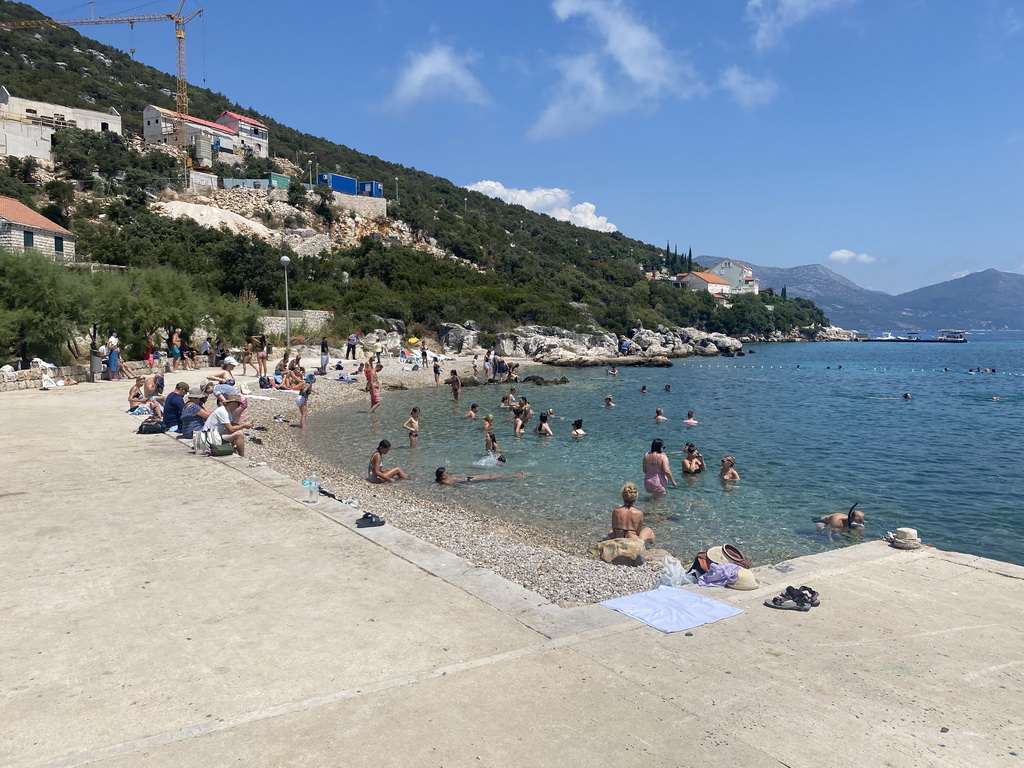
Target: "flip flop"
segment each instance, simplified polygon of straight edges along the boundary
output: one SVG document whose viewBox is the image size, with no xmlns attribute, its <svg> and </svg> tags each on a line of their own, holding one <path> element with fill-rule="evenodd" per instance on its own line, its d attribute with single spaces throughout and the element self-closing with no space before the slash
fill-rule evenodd
<svg viewBox="0 0 1024 768">
<path fill-rule="evenodd" d="M 380 518 L 377 515 L 367 512 L 363 514 L 363 516 L 356 521 L 356 525 L 361 528 L 368 527 L 376 527 L 385 525 L 385 521 Z"/>
<path fill-rule="evenodd" d="M 798 603 L 784 595 L 780 595 L 770 600 L 765 600 L 764 605 L 771 608 L 786 610 L 793 610 L 805 612 L 810 610 L 810 606 L 805 603 L 803 604 Z"/>
</svg>

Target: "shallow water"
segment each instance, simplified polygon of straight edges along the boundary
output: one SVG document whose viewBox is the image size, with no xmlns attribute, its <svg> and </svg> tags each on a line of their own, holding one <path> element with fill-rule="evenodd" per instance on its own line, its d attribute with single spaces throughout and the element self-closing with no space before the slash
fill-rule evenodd
<svg viewBox="0 0 1024 768">
<path fill-rule="evenodd" d="M 447 388 L 385 393 L 383 406 L 370 417 L 363 402 L 311 417 L 305 446 L 317 456 L 361 475 L 378 440 L 388 438 L 395 446 L 384 462 L 412 473 L 408 488 L 424 496 L 454 499 L 468 506 L 597 539 L 605 534 L 623 482 L 634 481 L 641 489 L 640 505 L 663 547 L 686 556 L 708 545 L 731 541 L 762 564 L 863 540 L 856 532 L 831 543 L 810 524 L 811 516 L 847 511 L 854 502 L 867 514 L 867 539 L 903 525 L 918 528 L 923 539 L 939 547 L 1024 564 L 1024 544 L 1017 530 L 1024 519 L 1024 466 L 1019 462 L 1024 402 L 1024 333 L 972 333 L 968 345 L 831 343 L 757 345 L 745 358 L 680 360 L 670 369 L 623 368 L 615 378 L 598 369 L 544 369 L 546 377 L 569 376 L 569 386 L 519 386 L 536 412 L 554 407 L 553 438 L 513 437 L 510 413 L 497 407 L 506 386 L 465 388 L 461 403 L 454 403 Z M 642 492 L 641 460 L 655 436 L 665 440 L 678 486 L 659 499 Z M 495 431 L 508 463 L 498 465 L 485 455 L 481 423 L 461 418 L 473 401 L 498 416 Z M 527 478 L 449 488 L 433 484 L 434 468 L 444 465 L 454 475 L 526 472 Z M 707 459 L 709 475 L 682 476 L 681 452 L 686 441 L 694 442 Z M 410 450 L 402 424 L 415 404 L 422 410 L 419 446 Z M 736 455 L 741 482 L 723 485 L 716 476 L 722 454 Z M 570 438 L 571 421 L 583 418 L 586 438 Z M 689 408 L 696 410 L 697 427 L 681 424 Z M 671 420 L 655 425 L 653 415 L 659 405 Z M 978 366 L 997 369 L 996 374 L 966 374 Z M 612 394 L 618 407 L 603 408 L 603 395 Z M 645 383 L 651 394 L 638 393 Z"/>
</svg>

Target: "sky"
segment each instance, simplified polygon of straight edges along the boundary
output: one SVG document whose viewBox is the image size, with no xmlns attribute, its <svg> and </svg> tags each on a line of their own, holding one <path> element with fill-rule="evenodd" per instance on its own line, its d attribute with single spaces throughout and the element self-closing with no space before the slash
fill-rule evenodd
<svg viewBox="0 0 1024 768">
<path fill-rule="evenodd" d="M 509 4 L 471 0 L 305 0 L 288 4 L 273 0 L 186 0 L 185 11 L 205 9 L 187 28 L 188 79 L 299 129 L 575 223 L 701 254 L 779 267 L 821 263 L 867 288 L 898 293 L 988 268 L 1024 273 L 1024 0 L 518 0 Z M 174 27 L 169 23 L 80 27 L 78 31 L 124 50 L 136 48 L 136 59 L 166 71 L 174 71 Z M 96 0 L 96 15 L 171 12 L 178 1 Z M 32 5 L 56 19 L 89 16 L 89 4 L 38 0 Z"/>
</svg>

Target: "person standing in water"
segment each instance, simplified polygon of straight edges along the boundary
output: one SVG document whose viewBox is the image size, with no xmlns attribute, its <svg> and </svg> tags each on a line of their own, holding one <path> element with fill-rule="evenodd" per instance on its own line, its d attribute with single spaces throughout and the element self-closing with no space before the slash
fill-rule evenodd
<svg viewBox="0 0 1024 768">
<path fill-rule="evenodd" d="M 696 421 L 695 416 L 695 412 L 692 410 L 688 410 L 687 417 L 682 423 L 692 426 L 696 426 L 699 422 Z"/>
<path fill-rule="evenodd" d="M 410 448 L 415 448 L 418 440 L 419 432 L 419 425 L 418 421 L 420 413 L 419 407 L 414 407 L 411 412 L 410 417 L 406 420 L 402 426 L 407 430 L 410 442 Z"/>
<path fill-rule="evenodd" d="M 658 407 L 655 414 L 654 421 L 659 423 L 668 420 L 664 415 L 662 407 Z"/>
<path fill-rule="evenodd" d="M 572 422 L 572 428 L 571 437 L 581 437 L 586 435 L 586 433 L 583 429 L 583 419 L 578 419 Z"/>
<path fill-rule="evenodd" d="M 644 526 L 643 511 L 633 506 L 638 498 L 638 489 L 633 483 L 629 482 L 622 487 L 621 493 L 623 504 L 612 511 L 612 527 L 607 536 L 614 538 L 639 538 L 647 542 L 654 542 L 655 535 L 650 527 Z"/>
<path fill-rule="evenodd" d="M 671 482 L 673 488 L 677 485 L 672 474 L 668 457 L 664 452 L 664 440 L 656 439 L 652 442 L 650 451 L 645 455 L 642 464 L 642 468 L 644 475 L 644 486 L 649 493 L 658 494 L 664 494 L 667 490 L 667 481 Z"/>
<path fill-rule="evenodd" d="M 682 462 L 682 470 L 684 474 L 700 474 L 706 470 L 706 466 L 704 458 L 693 443 L 686 443 L 686 455 Z"/>
<path fill-rule="evenodd" d="M 459 401 L 462 387 L 462 382 L 458 375 L 457 370 L 453 369 L 451 372 L 450 385 L 454 401 Z"/>
<path fill-rule="evenodd" d="M 539 423 L 534 431 L 539 436 L 545 436 L 549 437 L 553 435 L 550 425 L 548 423 L 548 416 L 546 412 L 542 412 L 539 416 Z"/>
<path fill-rule="evenodd" d="M 734 457 L 730 455 L 726 455 L 721 459 L 722 467 L 719 476 L 721 480 L 728 481 L 737 481 L 741 479 L 735 468 L 736 461 Z"/>
</svg>

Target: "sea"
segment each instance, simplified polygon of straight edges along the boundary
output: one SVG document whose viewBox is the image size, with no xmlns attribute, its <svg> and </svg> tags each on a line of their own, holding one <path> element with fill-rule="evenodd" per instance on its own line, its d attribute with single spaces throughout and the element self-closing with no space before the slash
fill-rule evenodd
<svg viewBox="0 0 1024 768">
<path fill-rule="evenodd" d="M 556 386 L 517 385 L 537 413 L 552 408 L 554 437 L 514 436 L 511 414 L 498 406 L 509 385 L 466 387 L 456 403 L 447 387 L 385 392 L 382 406 L 371 416 L 365 401 L 314 414 L 303 440 L 308 451 L 339 468 L 362 475 L 379 440 L 387 438 L 393 445 L 384 467 L 400 466 L 412 476 L 404 485 L 419 496 L 449 500 L 488 514 L 595 541 L 606 535 L 623 484 L 631 480 L 642 490 L 638 504 L 657 536 L 657 545 L 686 559 L 707 546 L 732 542 L 759 565 L 879 538 L 901 526 L 917 528 L 924 544 L 1024 565 L 1024 452 L 1024 332 L 971 332 L 968 344 L 918 343 L 784 343 L 747 345 L 745 357 L 676 359 L 670 368 L 619 368 L 617 377 L 600 368 L 541 368 L 544 378 L 569 377 L 570 383 Z M 678 487 L 657 498 L 643 492 L 641 462 L 655 437 L 664 440 Z M 855 507 L 866 513 L 866 530 L 828 536 L 816 530 L 811 518 Z M 507 462 L 500 464 L 485 452 L 481 421 L 463 418 L 472 403 L 496 416 L 495 433 Z M 444 465 L 453 476 L 525 473 L 524 478 L 448 487 L 433 483 L 435 469 Z M 693 442 L 707 459 L 707 474 L 682 475 L 681 460 L 685 443 Z M 412 450 L 402 425 L 414 406 L 421 408 L 419 443 Z M 716 476 L 722 455 L 734 455 L 741 481 L 725 484 Z M 586 437 L 569 436 L 574 419 L 582 419 Z M 690 409 L 695 410 L 697 426 L 683 424 Z M 670 420 L 654 423 L 658 406 Z M 461 374 L 471 373 L 466 362 L 458 361 Z M 325 381 L 318 386 L 359 386 Z M 603 407 L 609 393 L 617 406 Z"/>
</svg>

